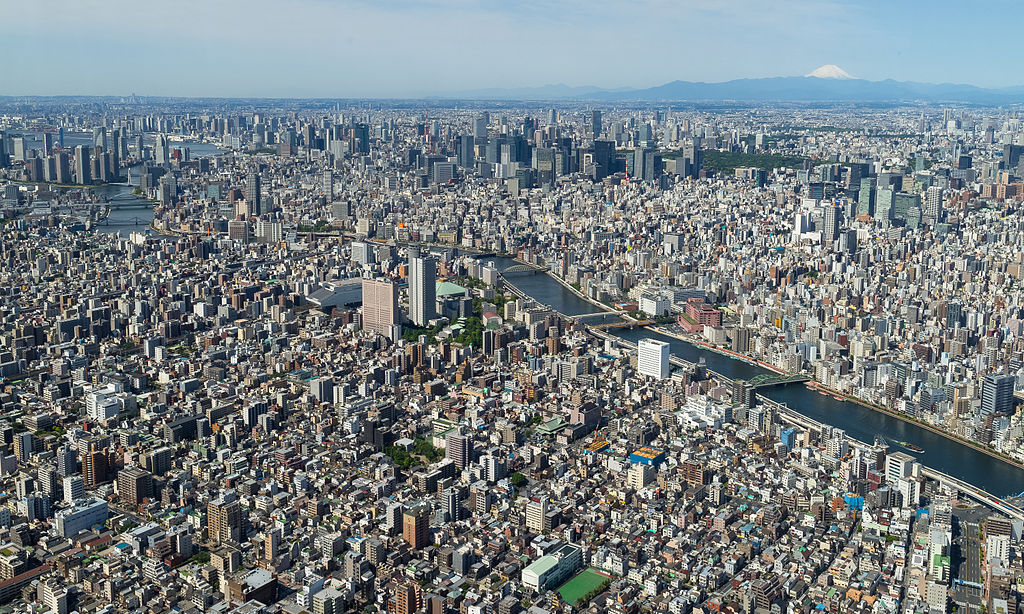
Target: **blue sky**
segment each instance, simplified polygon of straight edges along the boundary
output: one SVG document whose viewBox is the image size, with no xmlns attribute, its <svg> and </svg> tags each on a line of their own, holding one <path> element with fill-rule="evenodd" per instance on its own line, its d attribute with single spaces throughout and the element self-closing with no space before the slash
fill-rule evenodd
<svg viewBox="0 0 1024 614">
<path fill-rule="evenodd" d="M 649 87 L 673 80 L 722 81 L 736 78 L 803 75 L 823 64 L 836 64 L 858 78 L 970 83 L 987 87 L 1024 84 L 1016 70 L 1021 54 L 1017 40 L 1024 4 L 1011 0 L 947 2 L 800 0 L 516 0 L 251 0 L 2 0 L 5 26 L 1 37 L 7 54 L 0 75 L 0 95 L 88 94 L 201 96 L 388 97 L 431 95 L 494 87 L 530 87 L 553 83 L 607 87 Z"/>
</svg>

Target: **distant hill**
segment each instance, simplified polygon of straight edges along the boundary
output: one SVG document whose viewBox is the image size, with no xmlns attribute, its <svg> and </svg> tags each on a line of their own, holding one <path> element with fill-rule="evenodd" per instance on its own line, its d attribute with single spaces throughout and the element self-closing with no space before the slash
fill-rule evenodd
<svg viewBox="0 0 1024 614">
<path fill-rule="evenodd" d="M 835 71 L 826 71 L 827 76 L 784 77 L 739 79 L 722 82 L 700 82 L 674 81 L 652 88 L 609 90 L 591 86 L 572 87 L 561 84 L 533 88 L 476 90 L 452 94 L 451 98 L 497 99 L 506 100 L 545 100 L 640 101 L 648 102 L 665 101 L 812 102 L 953 102 L 987 104 L 1010 104 L 1024 102 L 1024 86 L 1001 88 L 983 88 L 971 85 L 946 83 L 936 84 L 888 80 L 876 81 L 839 76 Z"/>
<path fill-rule="evenodd" d="M 963 84 L 934 84 L 888 80 L 876 81 L 848 78 L 794 77 L 772 78 L 742 79 L 716 83 L 675 81 L 657 87 L 621 92 L 610 92 L 594 95 L 605 100 L 633 100 L 654 101 L 661 100 L 696 101 L 719 100 L 754 101 L 828 101 L 899 102 L 922 101 L 932 102 L 951 101 L 996 104 L 1024 101 L 1024 87 L 989 89 Z"/>
<path fill-rule="evenodd" d="M 600 95 L 611 94 L 619 92 L 628 91 L 627 89 L 605 89 L 595 86 L 570 86 L 563 84 L 549 84 L 544 86 L 529 88 L 494 88 L 463 91 L 441 97 L 451 98 L 495 99 L 512 100 L 550 100 L 557 99 L 590 98 Z"/>
</svg>

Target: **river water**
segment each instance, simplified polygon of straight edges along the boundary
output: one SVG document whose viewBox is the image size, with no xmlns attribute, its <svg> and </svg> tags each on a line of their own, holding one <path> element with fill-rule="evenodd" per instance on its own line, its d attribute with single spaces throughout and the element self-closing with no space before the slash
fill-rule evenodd
<svg viewBox="0 0 1024 614">
<path fill-rule="evenodd" d="M 87 188 L 90 193 L 100 197 L 100 201 L 130 207 L 128 208 L 112 208 L 107 218 L 96 227 L 99 232 L 126 236 L 133 232 L 146 232 L 154 216 L 152 202 L 133 194 L 134 187 L 139 186 L 141 163 L 128 168 L 130 185 L 116 184 L 101 185 Z M 214 144 L 191 142 L 171 142 L 171 148 L 180 146 L 188 148 L 192 158 L 201 158 L 215 155 L 225 151 Z M 92 135 L 81 133 L 66 133 L 64 140 L 66 149 L 81 145 L 92 145 Z M 40 133 L 25 133 L 25 137 L 28 148 L 38 148 L 42 146 L 42 138 Z M 152 145 L 152 137 L 143 137 L 147 144 Z"/>
<path fill-rule="evenodd" d="M 759 390 L 762 394 L 814 420 L 843 429 L 851 437 L 869 443 L 878 435 L 884 436 L 893 448 L 913 455 L 924 465 L 958 478 L 1000 496 L 1014 496 L 1024 491 L 1024 470 L 920 427 L 900 420 L 857 404 L 817 393 L 798 383 Z M 668 342 L 674 356 L 693 362 L 704 360 L 707 367 L 730 378 L 748 380 L 768 370 L 692 344 L 645 329 L 614 329 L 609 332 L 634 343 L 643 338 L 652 338 Z M 526 294 L 566 315 L 580 315 L 599 312 L 599 308 L 580 298 L 546 274 L 509 277 L 509 281 Z M 483 261 L 493 261 L 500 270 L 517 263 L 513 259 L 504 257 L 484 257 Z M 920 447 L 925 452 L 917 453 L 899 447 L 896 441 L 905 441 Z"/>
</svg>

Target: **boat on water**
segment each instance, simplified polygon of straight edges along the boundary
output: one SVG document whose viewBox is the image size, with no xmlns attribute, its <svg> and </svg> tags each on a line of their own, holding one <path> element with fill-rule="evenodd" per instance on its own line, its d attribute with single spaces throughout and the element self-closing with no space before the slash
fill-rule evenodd
<svg viewBox="0 0 1024 614">
<path fill-rule="evenodd" d="M 917 453 L 920 453 L 924 451 L 924 449 L 914 444 L 908 442 L 902 441 L 897 442 L 903 447 Z"/>
</svg>

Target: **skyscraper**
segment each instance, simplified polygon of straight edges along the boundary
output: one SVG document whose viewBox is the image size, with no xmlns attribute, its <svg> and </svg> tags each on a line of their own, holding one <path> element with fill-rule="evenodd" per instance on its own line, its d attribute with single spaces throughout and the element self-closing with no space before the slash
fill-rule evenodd
<svg viewBox="0 0 1024 614">
<path fill-rule="evenodd" d="M 473 126 L 473 137 L 481 141 L 487 137 L 487 132 L 488 118 L 484 116 L 481 116 L 474 119 Z"/>
<path fill-rule="evenodd" d="M 475 148 L 474 137 L 471 135 L 462 135 L 459 140 L 458 159 L 458 165 L 464 168 L 469 168 L 473 166 L 475 162 Z"/>
<path fill-rule="evenodd" d="M 247 176 L 246 182 L 245 197 L 247 202 L 249 215 L 258 216 L 262 214 L 261 201 L 261 189 L 260 176 L 254 172 L 250 172 Z"/>
<path fill-rule="evenodd" d="M 76 182 L 80 184 L 88 184 L 92 183 L 90 148 L 87 146 L 77 146 L 75 152 L 75 168 Z"/>
<path fill-rule="evenodd" d="M 378 280 L 364 279 L 362 283 L 362 326 L 364 330 L 372 330 L 384 336 L 390 337 L 394 326 L 397 324 L 398 304 L 398 292 L 396 284 L 389 280 Z"/>
<path fill-rule="evenodd" d="M 600 110 L 593 110 L 591 113 L 591 122 L 593 138 L 595 139 L 598 138 L 602 131 L 602 116 Z"/>
<path fill-rule="evenodd" d="M 470 436 L 459 432 L 456 430 L 451 430 L 446 437 L 446 458 L 452 460 L 459 469 L 466 468 L 472 461 L 473 451 L 472 440 Z"/>
<path fill-rule="evenodd" d="M 421 506 L 406 511 L 403 515 L 403 537 L 413 550 L 417 550 L 428 545 L 428 526 L 429 518 L 426 507 Z"/>
<path fill-rule="evenodd" d="M 326 170 L 323 174 L 323 188 L 324 194 L 328 202 L 332 201 L 334 197 L 334 176 L 332 170 Z"/>
<path fill-rule="evenodd" d="M 822 243 L 830 243 L 838 237 L 842 214 L 839 206 L 833 205 L 824 207 L 823 226 L 821 237 Z"/>
<path fill-rule="evenodd" d="M 434 260 L 428 257 L 414 257 L 410 259 L 409 282 L 409 304 L 410 318 L 416 326 L 425 327 L 428 322 L 436 317 L 435 305 L 436 299 L 436 265 Z"/>
<path fill-rule="evenodd" d="M 166 135 L 162 134 L 157 134 L 154 138 L 154 156 L 156 164 L 165 164 L 169 162 L 169 142 Z"/>
<path fill-rule="evenodd" d="M 83 456 L 83 465 L 82 470 L 84 477 L 86 488 L 94 488 L 107 480 L 107 474 L 109 466 L 109 455 L 105 447 L 101 447 L 95 444 L 91 444 L 89 449 Z"/>
<path fill-rule="evenodd" d="M 545 519 L 547 515 L 549 507 L 549 500 L 547 496 L 543 496 L 530 500 L 526 506 L 526 525 L 529 530 L 535 533 L 542 533 L 545 529 Z"/>
<path fill-rule="evenodd" d="M 240 542 L 242 537 L 242 514 L 240 504 L 234 491 L 229 489 L 208 504 L 207 514 L 208 522 L 208 534 L 210 541 L 218 543 L 229 541 Z"/>
<path fill-rule="evenodd" d="M 935 186 L 931 186 L 926 190 L 925 199 L 925 209 L 924 213 L 929 222 L 934 224 L 940 220 L 942 216 L 943 206 L 943 191 L 941 187 Z"/>
<path fill-rule="evenodd" d="M 128 467 L 118 473 L 117 479 L 118 489 L 118 493 L 121 500 L 132 505 L 136 505 L 142 502 L 144 499 L 152 496 L 152 475 L 147 471 L 138 467 Z"/>
<path fill-rule="evenodd" d="M 981 394 L 981 413 L 983 417 L 993 414 L 1012 414 L 1014 403 L 1013 395 L 1015 376 L 1008 374 L 988 374 L 983 378 Z"/>
<path fill-rule="evenodd" d="M 641 339 L 638 344 L 638 370 L 641 375 L 662 379 L 668 378 L 670 374 L 670 347 L 669 343 L 652 339 Z"/>
</svg>

